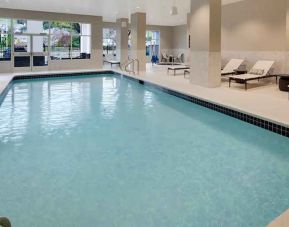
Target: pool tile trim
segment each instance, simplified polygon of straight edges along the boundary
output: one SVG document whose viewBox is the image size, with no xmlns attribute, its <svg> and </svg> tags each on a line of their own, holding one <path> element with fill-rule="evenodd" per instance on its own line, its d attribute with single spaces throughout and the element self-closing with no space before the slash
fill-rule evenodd
<svg viewBox="0 0 289 227">
<path fill-rule="evenodd" d="M 248 123 L 272 132 L 289 138 L 289 127 L 284 126 L 267 120 L 262 119 L 258 117 L 245 113 L 217 104 L 195 97 L 181 93 L 182 92 L 172 90 L 153 83 L 149 82 L 110 70 L 103 71 L 78 72 L 70 73 L 45 74 L 27 75 L 18 75 L 13 78 L 5 88 L 0 95 L 0 107 L 14 81 L 23 80 L 31 80 L 51 78 L 60 78 L 77 76 L 94 75 L 112 74 L 132 80 L 136 82 L 145 86 L 150 86 L 158 89 L 166 93 L 193 103 L 215 111 Z"/>
</svg>

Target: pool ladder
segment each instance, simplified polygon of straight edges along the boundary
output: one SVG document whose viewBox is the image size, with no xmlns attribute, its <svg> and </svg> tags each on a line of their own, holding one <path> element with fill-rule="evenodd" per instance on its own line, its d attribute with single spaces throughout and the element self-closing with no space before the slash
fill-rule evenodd
<svg viewBox="0 0 289 227">
<path fill-rule="evenodd" d="M 132 73 L 136 75 L 139 74 L 139 60 L 137 59 L 130 59 L 132 60 L 127 60 L 129 61 L 125 63 L 121 66 L 121 70 L 125 71 L 129 73 Z"/>
<path fill-rule="evenodd" d="M 11 227 L 11 224 L 8 218 L 4 217 L 0 217 L 0 226 L 3 227 Z"/>
</svg>

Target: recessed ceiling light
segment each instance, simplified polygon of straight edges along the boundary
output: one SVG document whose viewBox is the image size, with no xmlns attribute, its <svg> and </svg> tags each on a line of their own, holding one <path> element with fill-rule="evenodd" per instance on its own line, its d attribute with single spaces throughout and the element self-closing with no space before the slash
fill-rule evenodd
<svg viewBox="0 0 289 227">
<path fill-rule="evenodd" d="M 136 9 L 140 9 L 142 7 L 138 6 L 137 5 Z"/>
</svg>

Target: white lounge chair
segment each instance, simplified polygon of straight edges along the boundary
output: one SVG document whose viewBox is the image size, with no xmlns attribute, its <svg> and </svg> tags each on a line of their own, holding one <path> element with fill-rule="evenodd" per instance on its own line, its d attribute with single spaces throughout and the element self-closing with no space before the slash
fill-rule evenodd
<svg viewBox="0 0 289 227">
<path fill-rule="evenodd" d="M 226 65 L 222 71 L 221 74 L 222 76 L 229 75 L 234 75 L 236 70 L 238 70 L 243 63 L 244 61 L 244 59 L 231 59 Z"/>
<path fill-rule="evenodd" d="M 162 63 L 166 63 L 169 62 L 169 56 L 165 53 L 161 53 L 161 58 L 160 62 Z"/>
<path fill-rule="evenodd" d="M 111 65 L 111 69 L 113 65 L 118 65 L 120 68 L 120 61 L 114 60 L 108 60 L 104 59 L 103 62 L 106 63 L 110 64 Z"/>
<path fill-rule="evenodd" d="M 172 66 L 168 67 L 167 71 L 168 75 L 170 71 L 174 71 L 174 75 L 176 75 L 176 71 L 183 70 L 188 70 L 191 68 L 189 66 L 185 65 L 178 65 L 176 66 Z"/>
<path fill-rule="evenodd" d="M 274 61 L 268 61 L 262 60 L 264 61 L 258 61 L 253 67 L 248 74 L 237 75 L 231 76 L 229 78 L 229 88 L 231 85 L 231 81 L 236 81 L 234 82 L 245 84 L 245 88 L 247 91 L 247 82 L 253 80 L 258 80 L 266 78 L 275 77 L 276 77 L 276 83 L 277 81 L 277 75 L 275 75 L 271 74 L 271 70 L 273 65 L 274 65 Z"/>
</svg>

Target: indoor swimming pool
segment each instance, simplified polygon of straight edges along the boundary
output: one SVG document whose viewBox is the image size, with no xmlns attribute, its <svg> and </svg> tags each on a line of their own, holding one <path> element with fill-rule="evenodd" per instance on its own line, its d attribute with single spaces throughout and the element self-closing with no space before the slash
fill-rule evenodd
<svg viewBox="0 0 289 227">
<path fill-rule="evenodd" d="M 107 74 L 73 77 L 14 81 L 0 107 L 0 216 L 9 216 L 13 227 L 29 227 L 34 226 L 49 227 L 53 226 L 70 227 L 74 226 L 101 227 L 239 227 L 247 226 L 263 227 L 289 208 L 289 139 L 171 95 L 150 86 L 146 86 L 120 76 Z"/>
</svg>

